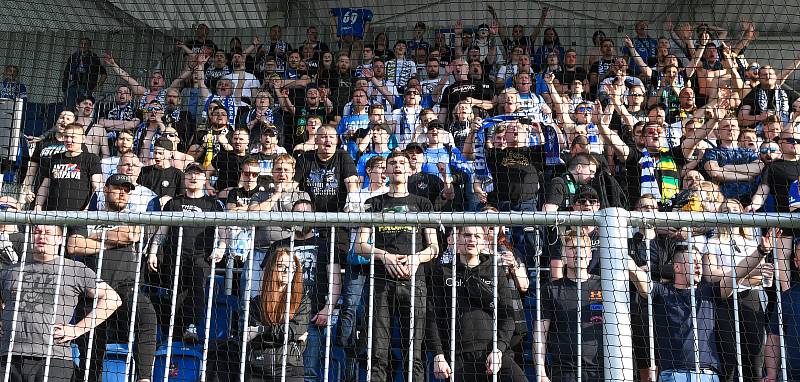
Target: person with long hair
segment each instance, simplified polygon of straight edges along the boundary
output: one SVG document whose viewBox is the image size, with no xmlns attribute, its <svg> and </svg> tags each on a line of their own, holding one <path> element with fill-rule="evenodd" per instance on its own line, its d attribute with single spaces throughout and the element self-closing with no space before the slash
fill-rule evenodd
<svg viewBox="0 0 800 382">
<path fill-rule="evenodd" d="M 286 340 L 286 381 L 299 382 L 303 381 L 303 354 L 310 309 L 308 296 L 304 293 L 302 268 L 298 259 L 285 247 L 279 247 L 264 263 L 264 277 L 261 283 L 261 293 L 252 299 L 247 335 L 248 345 L 246 381 L 280 381 L 282 374 L 282 358 L 284 354 L 284 337 L 289 336 Z"/>
</svg>

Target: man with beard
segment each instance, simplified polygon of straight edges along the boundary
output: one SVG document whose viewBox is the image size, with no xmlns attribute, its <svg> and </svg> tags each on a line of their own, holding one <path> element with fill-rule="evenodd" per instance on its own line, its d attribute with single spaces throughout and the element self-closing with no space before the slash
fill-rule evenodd
<svg viewBox="0 0 800 382">
<path fill-rule="evenodd" d="M 96 282 L 97 275 L 83 263 L 60 257 L 59 251 L 62 234 L 61 227 L 53 225 L 32 226 L 31 254 L 25 264 L 19 263 L 0 272 L 0 301 L 2 305 L 3 328 L 13 327 L 12 316 L 18 318 L 16 331 L 4 330 L 0 342 L 0 354 L 4 358 L 11 354 L 11 362 L 0 367 L 0 373 L 9 373 L 12 382 L 43 380 L 48 357 L 50 370 L 49 380 L 55 382 L 70 382 L 74 370 L 70 342 L 89 332 L 94 327 L 101 325 L 121 305 L 120 296 L 104 281 Z M 97 299 L 97 306 L 94 311 L 76 314 L 78 304 L 81 298 Z M 48 343 L 52 332 L 53 348 L 48 352 Z M 58 305 L 54 304 L 52 297 L 59 293 Z M 12 334 L 16 335 L 13 348 L 10 347 Z M 44 325 L 54 320 L 55 326 Z M 69 324 L 74 317 L 76 324 Z M 63 260 L 63 266 L 58 265 Z"/>
<path fill-rule="evenodd" d="M 381 104 L 395 106 L 395 99 L 398 95 L 398 89 L 395 83 L 387 78 L 387 66 L 383 59 L 375 58 L 372 63 L 371 68 L 366 68 L 362 70 L 363 77 L 368 81 L 368 88 L 369 104 Z"/>
<path fill-rule="evenodd" d="M 142 239 L 140 226 L 112 225 L 90 225 L 72 228 L 67 241 L 67 253 L 71 256 L 81 256 L 88 267 L 100 274 L 119 295 L 122 301 L 120 308 L 95 330 L 94 349 L 90 363 L 83 366 L 89 368 L 90 381 L 99 381 L 107 343 L 126 343 L 132 320 L 135 320 L 134 352 L 136 372 L 140 380 L 151 380 L 155 357 L 157 324 L 155 308 L 145 293 L 139 292 L 136 299 L 136 307 L 133 306 L 139 253 L 136 248 L 138 242 Z M 106 202 L 100 210 L 111 212 L 128 212 L 130 192 L 137 188 L 129 175 L 115 174 L 108 179 L 103 190 Z M 88 341 L 81 344 L 81 354 L 87 354 Z M 99 256 L 102 251 L 103 257 L 102 262 Z"/>
<path fill-rule="evenodd" d="M 116 155 L 104 158 L 101 161 L 101 165 L 103 176 L 104 183 L 111 175 L 116 174 L 117 166 L 122 155 L 132 152 L 133 144 L 133 132 L 130 130 L 122 130 L 117 135 L 115 142 L 115 149 Z"/>
<path fill-rule="evenodd" d="M 318 86 L 314 83 L 306 85 L 305 104 L 296 106 L 290 99 L 288 89 L 283 89 L 278 96 L 279 102 L 286 118 L 284 122 L 285 126 L 283 134 L 285 147 L 293 147 L 297 144 L 306 140 L 307 136 L 306 126 L 308 117 L 314 115 L 322 118 L 323 124 L 329 122 L 333 119 L 334 111 L 334 106 L 329 99 L 323 97 Z"/>
<path fill-rule="evenodd" d="M 131 151 L 140 158 L 141 161 L 149 165 L 152 159 L 153 151 L 155 142 L 162 136 L 165 126 L 163 121 L 164 109 L 162 105 L 156 101 L 152 101 L 144 108 L 145 116 L 144 120 L 133 132 L 133 145 Z"/>
<path fill-rule="evenodd" d="M 118 131 L 123 130 L 130 130 L 137 127 L 141 120 L 137 117 L 136 108 L 132 100 L 132 92 L 129 86 L 122 85 L 117 88 L 115 95 L 115 102 L 112 104 L 104 104 L 99 113 L 100 117 L 97 122 L 106 129 L 109 142 L 112 146 L 116 146 L 116 140 L 119 134 Z M 116 151 L 115 148 L 111 150 L 111 155 L 119 155 L 120 153 Z"/>
<path fill-rule="evenodd" d="M 187 153 L 201 163 L 206 166 L 210 165 L 211 161 L 215 155 L 222 151 L 228 151 L 233 150 L 231 142 L 233 130 L 229 124 L 229 117 L 228 110 L 223 107 L 219 106 L 210 110 L 209 115 L 210 129 L 206 130 L 198 130 L 196 134 L 192 139 L 192 143 Z M 223 82 L 228 80 L 220 80 Z"/>
<path fill-rule="evenodd" d="M 218 89 L 217 84 L 218 80 L 232 73 L 231 67 L 228 64 L 228 60 L 226 52 L 222 49 L 217 49 L 214 53 L 214 60 L 212 64 L 207 66 L 205 70 L 205 82 L 207 87 L 211 89 Z"/>
<path fill-rule="evenodd" d="M 355 87 L 355 83 L 356 77 L 351 69 L 349 56 L 346 54 L 339 54 L 337 59 L 335 72 L 331 78 L 322 78 L 323 80 L 327 80 L 330 86 L 331 92 L 330 96 L 333 103 L 334 110 L 342 110 L 342 108 L 348 101 Z"/>
<path fill-rule="evenodd" d="M 218 197 L 223 200 L 226 196 L 226 191 L 238 185 L 239 175 L 243 162 L 249 157 L 248 152 L 249 134 L 247 129 L 236 129 L 232 136 L 232 145 L 233 149 L 229 151 L 221 151 L 216 154 L 212 160 L 209 166 L 206 167 L 207 177 L 210 179 L 216 179 L 213 185 Z"/>
<path fill-rule="evenodd" d="M 162 279 L 169 280 L 179 248 L 181 252 L 181 267 L 178 292 L 181 303 L 177 308 L 175 317 L 176 333 L 182 333 L 185 340 L 197 340 L 197 322 L 205 313 L 205 292 L 203 287 L 210 273 L 210 261 L 220 262 L 227 248 L 227 230 L 219 228 L 219 237 L 215 237 L 215 226 L 208 226 L 185 226 L 179 227 L 161 226 L 148 247 L 147 267 L 150 271 L 158 273 Z M 166 203 L 162 211 L 167 212 L 223 212 L 223 206 L 221 201 L 205 193 L 206 175 L 201 165 L 197 163 L 190 163 L 185 170 L 185 194 L 177 196 Z M 169 314 L 169 305 L 160 307 L 166 311 L 160 311 L 160 315 Z M 163 245 L 160 259 L 158 255 L 159 248 Z M 182 248 L 177 247 L 179 241 L 182 241 Z M 180 232 L 184 235 L 179 239 Z"/>
<path fill-rule="evenodd" d="M 259 80 L 253 74 L 246 71 L 246 57 L 240 49 L 232 51 L 232 62 L 233 68 L 232 72 L 221 77 L 231 81 L 234 89 L 239 88 L 239 84 L 240 78 L 243 73 L 244 83 L 241 87 L 242 89 L 241 96 L 237 104 L 238 107 L 246 107 L 252 104 L 252 96 L 257 92 L 261 85 Z"/>
<path fill-rule="evenodd" d="M 161 211 L 161 205 L 158 195 L 149 188 L 136 183 L 141 173 L 142 164 L 134 154 L 130 152 L 122 155 L 116 168 L 116 174 L 126 175 L 136 187 L 129 192 L 128 203 L 128 210 L 134 212 Z M 106 194 L 98 189 L 89 201 L 89 210 L 104 210 L 106 203 Z"/>
<path fill-rule="evenodd" d="M 449 112 L 453 110 L 457 103 L 471 97 L 476 100 L 485 101 L 491 101 L 494 96 L 494 85 L 488 82 L 484 83 L 476 83 L 471 76 L 471 66 L 463 59 L 456 59 L 447 68 L 445 76 L 440 79 L 440 83 L 444 83 L 451 73 L 456 81 L 446 87 L 443 92 L 439 110 L 440 120 L 445 120 L 445 124 L 448 125 L 450 120 Z"/>
<path fill-rule="evenodd" d="M 281 247 L 288 248 L 293 244 L 294 252 L 302 266 L 304 294 L 310 297 L 312 306 L 310 316 L 310 324 L 307 328 L 308 334 L 304 356 L 305 380 L 321 380 L 322 371 L 322 363 L 325 353 L 325 329 L 332 312 L 329 311 L 327 301 L 338 301 L 341 288 L 341 269 L 338 259 L 334 256 L 332 264 L 330 260 L 330 242 L 322 240 L 315 230 L 309 226 L 297 226 L 293 228 L 294 243 L 289 237 L 272 243 L 269 253 L 274 254 L 276 249 Z M 291 212 L 314 213 L 313 203 L 306 199 L 300 199 L 293 204 Z M 328 284 L 332 285 L 332 290 L 328 290 Z"/>
<path fill-rule="evenodd" d="M 75 111 L 76 118 L 75 122 L 81 125 L 86 136 L 85 143 L 88 150 L 87 151 L 103 158 L 110 156 L 110 152 L 104 128 L 95 122 L 95 116 L 94 111 L 95 101 L 94 97 L 88 96 L 79 99 Z"/>
</svg>

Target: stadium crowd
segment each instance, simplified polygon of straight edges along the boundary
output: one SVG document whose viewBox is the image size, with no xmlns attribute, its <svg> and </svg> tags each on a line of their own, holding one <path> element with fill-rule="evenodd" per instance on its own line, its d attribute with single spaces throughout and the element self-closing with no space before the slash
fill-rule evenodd
<svg viewBox="0 0 800 382">
<path fill-rule="evenodd" d="M 308 26 L 305 39 L 288 42 L 277 24 L 247 45 L 234 37 L 227 46 L 214 44 L 212 30 L 200 23 L 192 40 L 175 42 L 184 57 L 182 70 L 171 80 L 160 70 L 138 79 L 111 52 L 95 53 L 86 37 L 63 68 L 64 108 L 50 130 L 32 138 L 19 198 L 0 197 L 1 210 L 150 212 L 275 211 L 364 213 L 595 211 L 612 206 L 639 211 L 792 212 L 800 206 L 800 99 L 782 86 L 800 63 L 800 58 L 780 73 L 747 47 L 757 36 L 754 23 L 744 19 L 738 34 L 708 24 L 666 23 L 664 36 L 651 37 L 647 20 L 634 24 L 635 35 L 613 39 L 596 30 L 588 49 L 562 46 L 556 28 L 547 27 L 547 7 L 530 33 L 521 25 L 503 25 L 497 18 L 471 29 L 456 20 L 453 41 L 417 22 L 410 37 L 371 33 L 369 9 L 332 8 L 337 41 L 321 42 L 317 26 Z M 247 380 L 321 381 L 328 323 L 337 319 L 330 341 L 345 352 L 347 380 L 364 373 L 369 339 L 372 381 L 387 381 L 412 366 L 414 380 L 455 376 L 458 381 L 529 380 L 529 369 L 543 381 L 603 381 L 604 346 L 598 227 L 463 227 L 453 231 L 431 227 L 383 226 L 352 229 L 304 226 L 215 227 L 106 225 L 32 227 L 30 241 L 16 225 L 2 225 L 2 356 L 12 381 L 71 380 L 70 342 L 75 340 L 84 355 L 92 342 L 91 362 L 81 362 L 79 376 L 89 367 L 90 381 L 102 380 L 105 343 L 126 343 L 134 328 L 135 373 L 139 381 L 152 381 L 157 350 L 171 332 L 176 342 L 200 343 L 212 264 L 229 259 L 238 270 L 232 293 L 241 300 L 231 332 L 210 358 L 207 372 L 224 381 L 237 374 L 242 341 L 247 342 Z M 628 240 L 633 338 L 638 381 L 689 381 L 778 380 L 781 361 L 788 369 L 789 380 L 800 380 L 800 290 L 789 282 L 800 257 L 794 257 L 795 229 L 762 231 L 745 227 L 681 228 L 632 226 Z M 4 99 L 26 96 L 17 66 L 7 65 L 0 93 Z M 118 84 L 112 103 L 96 103 L 95 95 L 106 80 Z M 779 350 L 779 310 L 785 330 L 785 359 Z M 493 278 L 493 256 L 500 262 L 500 279 Z M 776 309 L 775 293 L 782 293 L 782 309 Z"/>
</svg>

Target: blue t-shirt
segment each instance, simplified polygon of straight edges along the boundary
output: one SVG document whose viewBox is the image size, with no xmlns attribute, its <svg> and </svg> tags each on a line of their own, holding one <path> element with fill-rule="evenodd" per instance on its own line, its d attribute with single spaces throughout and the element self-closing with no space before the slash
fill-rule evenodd
<svg viewBox="0 0 800 382">
<path fill-rule="evenodd" d="M 663 370 L 695 370 L 694 335 L 691 312 L 690 289 L 680 290 L 672 286 L 659 283 L 653 283 L 652 297 L 653 301 L 653 315 L 654 327 L 659 329 L 655 331 L 656 351 L 657 358 L 661 363 L 659 367 Z M 698 328 L 698 344 L 700 368 L 709 368 L 720 369 L 715 339 L 715 299 L 720 295 L 718 286 L 702 282 L 695 289 L 696 313 Z"/>
<path fill-rule="evenodd" d="M 336 35 L 340 37 L 345 36 L 353 36 L 360 39 L 364 37 L 366 23 L 371 21 L 373 17 L 373 13 L 370 9 L 360 8 L 332 8 L 330 14 L 337 18 L 337 24 Z"/>
<path fill-rule="evenodd" d="M 541 70 L 546 64 L 546 59 L 549 54 L 554 51 L 557 51 L 559 58 L 559 62 L 562 63 L 564 62 L 565 50 L 561 45 L 556 45 L 552 48 L 541 46 L 535 50 L 531 60 L 532 65 L 536 71 Z"/>
<path fill-rule="evenodd" d="M 358 148 L 356 139 L 346 139 L 345 136 L 349 131 L 354 136 L 359 136 L 359 130 L 364 130 L 368 129 L 369 123 L 369 116 L 366 114 L 360 114 L 358 115 L 347 115 L 342 118 L 337 128 L 337 134 L 339 135 L 343 148 L 350 154 L 351 158 L 356 159 L 358 152 Z"/>
<path fill-rule="evenodd" d="M 782 309 L 785 347 L 786 351 L 787 365 L 789 375 L 797 375 L 800 371 L 800 287 L 796 284 L 781 295 L 782 299 L 781 305 Z M 775 309 L 771 316 L 768 327 L 768 334 L 779 335 L 778 309 Z"/>
<path fill-rule="evenodd" d="M 445 146 L 440 148 L 426 148 L 424 155 L 425 157 L 425 162 L 421 168 L 421 172 L 427 173 L 438 176 L 440 175 L 438 168 L 438 163 L 446 163 L 446 174 L 451 175 L 450 165 L 461 171 L 469 175 L 474 174 L 474 167 L 471 162 L 465 159 L 459 149 L 453 146 L 449 151 Z"/>
<path fill-rule="evenodd" d="M 380 153 L 370 151 L 361 155 L 356 165 L 356 169 L 357 175 L 363 177 L 364 181 L 361 188 L 365 188 L 369 186 L 369 179 L 366 172 L 366 165 L 367 161 L 373 157 L 377 156 L 381 156 L 387 158 L 391 151 L 388 151 Z"/>
<path fill-rule="evenodd" d="M 750 149 L 741 147 L 735 148 L 730 148 L 716 147 L 706 151 L 702 159 L 703 166 L 710 161 L 716 161 L 720 167 L 728 165 L 733 165 L 746 164 L 758 160 L 758 154 L 754 151 Z M 754 193 L 758 183 L 751 181 L 740 181 L 738 182 L 724 182 L 720 183 L 720 190 L 726 198 L 735 198 L 737 199 L 748 198 Z"/>
<path fill-rule="evenodd" d="M 650 58 L 655 58 L 657 54 L 657 50 L 658 44 L 657 40 L 649 37 L 643 38 L 637 38 L 632 39 L 635 49 L 645 63 L 647 63 Z M 632 69 L 634 74 L 637 75 L 641 73 L 641 68 L 634 62 L 633 58 L 629 58 L 629 68 Z M 622 54 L 625 56 L 631 56 L 628 47 L 622 47 Z"/>
</svg>

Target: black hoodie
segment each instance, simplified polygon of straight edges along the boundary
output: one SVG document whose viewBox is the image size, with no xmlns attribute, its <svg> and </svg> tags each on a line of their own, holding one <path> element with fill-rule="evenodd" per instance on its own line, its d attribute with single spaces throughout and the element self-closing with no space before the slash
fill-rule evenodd
<svg viewBox="0 0 800 382">
<path fill-rule="evenodd" d="M 492 351 L 493 317 L 494 313 L 493 300 L 494 288 L 493 265 L 491 256 L 481 255 L 481 263 L 474 267 L 468 267 L 457 259 L 455 280 L 456 284 L 456 353 L 461 354 L 465 353 L 480 352 L 487 354 Z M 433 265 L 429 290 L 431 291 L 427 306 L 428 312 L 426 331 L 427 342 L 434 354 L 442 354 L 449 355 L 450 337 L 452 283 L 453 279 L 452 261 L 443 257 L 443 261 Z M 505 268 L 498 264 L 498 277 L 500 281 L 498 289 L 498 350 L 506 352 L 515 328 L 515 324 L 511 291 L 506 281 Z"/>
</svg>

